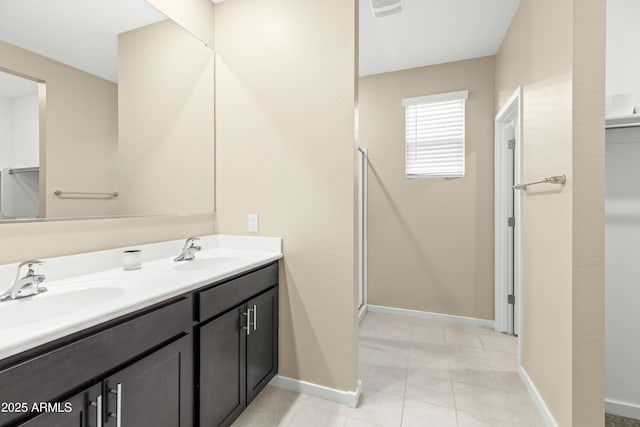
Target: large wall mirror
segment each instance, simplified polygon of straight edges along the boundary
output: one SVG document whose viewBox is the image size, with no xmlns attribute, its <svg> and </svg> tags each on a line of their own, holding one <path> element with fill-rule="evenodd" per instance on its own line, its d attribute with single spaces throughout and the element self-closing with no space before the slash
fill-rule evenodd
<svg viewBox="0 0 640 427">
<path fill-rule="evenodd" d="M 143 0 L 3 0 L 0 4 L 0 220 L 7 221 L 131 215 L 157 215 L 214 212 L 214 53 L 209 47 Z"/>
</svg>

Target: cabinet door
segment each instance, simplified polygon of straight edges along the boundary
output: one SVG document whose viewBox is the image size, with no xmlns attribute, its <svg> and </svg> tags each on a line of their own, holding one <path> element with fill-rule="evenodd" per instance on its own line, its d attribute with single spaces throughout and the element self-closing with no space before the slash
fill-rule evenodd
<svg viewBox="0 0 640 427">
<path fill-rule="evenodd" d="M 105 427 L 191 427 L 193 423 L 192 406 L 193 402 L 192 345 L 191 335 L 188 335 L 156 351 L 106 379 L 103 383 L 106 402 Z"/>
<path fill-rule="evenodd" d="M 97 399 L 101 392 L 101 386 L 97 385 L 68 399 L 61 400 L 53 404 L 54 406 L 46 409 L 51 412 L 46 412 L 30 420 L 19 425 L 22 427 L 99 427 L 97 406 L 92 406 L 92 402 L 95 404 L 102 401 Z"/>
<path fill-rule="evenodd" d="M 250 332 L 247 337 L 247 404 L 251 402 L 257 395 L 277 373 L 278 361 L 278 293 L 277 288 L 273 288 L 248 301 L 247 308 L 250 314 Z"/>
<path fill-rule="evenodd" d="M 246 317 L 243 310 L 244 306 L 239 306 L 199 328 L 200 353 L 199 402 L 200 427 L 209 427 L 228 426 L 236 419 L 246 406 L 246 393 L 245 364 L 246 344 L 245 333 Z"/>
</svg>

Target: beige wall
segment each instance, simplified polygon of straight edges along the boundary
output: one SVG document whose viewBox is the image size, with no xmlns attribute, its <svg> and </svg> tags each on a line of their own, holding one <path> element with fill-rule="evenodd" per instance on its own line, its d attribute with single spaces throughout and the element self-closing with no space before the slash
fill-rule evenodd
<svg viewBox="0 0 640 427">
<path fill-rule="evenodd" d="M 52 193 L 57 189 L 68 191 L 116 191 L 117 181 L 116 173 L 117 143 L 117 85 L 111 82 L 31 52 L 0 41 L 0 68 L 26 75 L 46 82 L 46 104 L 44 112 L 44 126 L 41 144 L 41 169 L 46 185 L 43 192 L 47 217 L 53 218 L 112 215 L 117 212 L 117 200 L 97 200 L 90 203 L 56 198 Z"/>
<path fill-rule="evenodd" d="M 204 215 L 126 218 L 119 218 L 95 220 L 78 220 L 15 224 L 0 224 L 0 246 L 5 249 L 0 252 L 0 263 L 8 263 L 35 257 L 48 257 L 116 247 L 188 237 L 192 235 L 201 235 L 215 232 L 214 214 Z M 199 0 L 180 1 L 180 7 L 207 7 Z M 171 9 L 167 14 L 172 17 L 176 11 Z M 4 62 L 6 56 L 3 50 L 0 56 Z"/>
<path fill-rule="evenodd" d="M 190 0 L 186 1 L 164 0 L 145 0 L 149 3 L 205 43 L 210 47 L 214 47 L 214 3 L 210 0 Z"/>
<path fill-rule="evenodd" d="M 190 213 L 212 212 L 214 208 L 214 52 L 173 21 L 168 20 L 119 35 L 118 64 L 119 169 L 119 214 L 171 214 L 178 211 Z"/>
<path fill-rule="evenodd" d="M 217 183 L 218 225 L 221 233 L 247 234 L 247 213 L 260 214 L 260 235 L 284 237 L 284 259 L 281 271 L 280 319 L 280 375 L 343 390 L 355 390 L 357 376 L 356 288 L 354 282 L 354 186 L 355 6 L 354 1 L 334 0 L 313 3 L 294 0 L 233 0 L 216 5 L 216 61 Z"/>
<path fill-rule="evenodd" d="M 494 152 L 493 148 L 494 56 L 365 77 L 360 79 L 360 144 L 369 149 L 369 243 L 368 300 L 370 304 L 487 319 L 493 319 L 493 174 Z M 460 179 L 405 179 L 405 117 L 401 99 L 460 90 L 470 90 L 466 108 L 465 177 Z"/>
<path fill-rule="evenodd" d="M 0 253 L 0 265 L 30 259 L 38 259 L 127 246 L 177 239 L 215 233 L 214 214 L 185 216 L 148 216 L 93 219 L 66 220 L 22 223 L 0 223 L 0 244 L 3 249 Z M 42 270 L 46 275 L 46 266 Z"/>
<path fill-rule="evenodd" d="M 553 191 L 548 188 L 531 189 L 522 195 L 522 335 L 522 363 L 560 426 L 602 426 L 604 413 L 603 301 L 602 297 L 603 279 L 604 129 L 604 0 L 577 1 L 523 0 L 497 56 L 496 65 L 497 109 L 522 84 L 523 104 L 522 181 L 528 181 L 551 175 L 566 174 L 569 182 L 563 188 Z"/>
</svg>

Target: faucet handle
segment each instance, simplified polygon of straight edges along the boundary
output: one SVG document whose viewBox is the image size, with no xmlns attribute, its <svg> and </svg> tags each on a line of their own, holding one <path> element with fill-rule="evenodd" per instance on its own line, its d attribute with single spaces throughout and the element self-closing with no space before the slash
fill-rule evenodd
<svg viewBox="0 0 640 427">
<path fill-rule="evenodd" d="M 187 248 L 192 245 L 196 242 L 200 240 L 198 237 L 190 237 L 189 239 L 188 237 L 185 243 L 185 248 Z"/>
<path fill-rule="evenodd" d="M 29 260 L 21 262 L 18 266 L 18 269 L 22 268 L 23 266 L 27 265 L 30 270 L 33 265 L 40 265 L 44 263 L 44 261 L 38 260 Z"/>
<path fill-rule="evenodd" d="M 40 265 L 44 263 L 44 261 L 36 260 L 28 260 L 22 262 L 18 265 L 16 279 L 19 278 L 22 267 L 26 265 L 27 267 L 27 271 L 25 275 L 26 276 L 32 276 L 35 274 L 35 270 L 34 266 Z"/>
<path fill-rule="evenodd" d="M 35 270 L 33 267 L 35 265 L 40 265 L 44 264 L 44 261 L 40 261 L 39 259 L 29 259 L 31 260 L 23 261 L 19 264 L 18 265 L 18 274 L 20 274 L 20 270 L 26 265 L 28 270 L 27 274 L 31 273 L 32 275 Z"/>
</svg>

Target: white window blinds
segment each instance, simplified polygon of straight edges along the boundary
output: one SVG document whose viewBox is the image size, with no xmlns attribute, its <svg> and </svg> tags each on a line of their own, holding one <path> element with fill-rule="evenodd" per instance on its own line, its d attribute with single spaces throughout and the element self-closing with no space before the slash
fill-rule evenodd
<svg viewBox="0 0 640 427">
<path fill-rule="evenodd" d="M 468 97 L 468 91 L 461 91 L 420 97 L 403 99 L 403 104 L 405 108 L 406 119 L 406 178 L 435 177 L 463 177 L 465 169 L 465 104 Z"/>
</svg>

